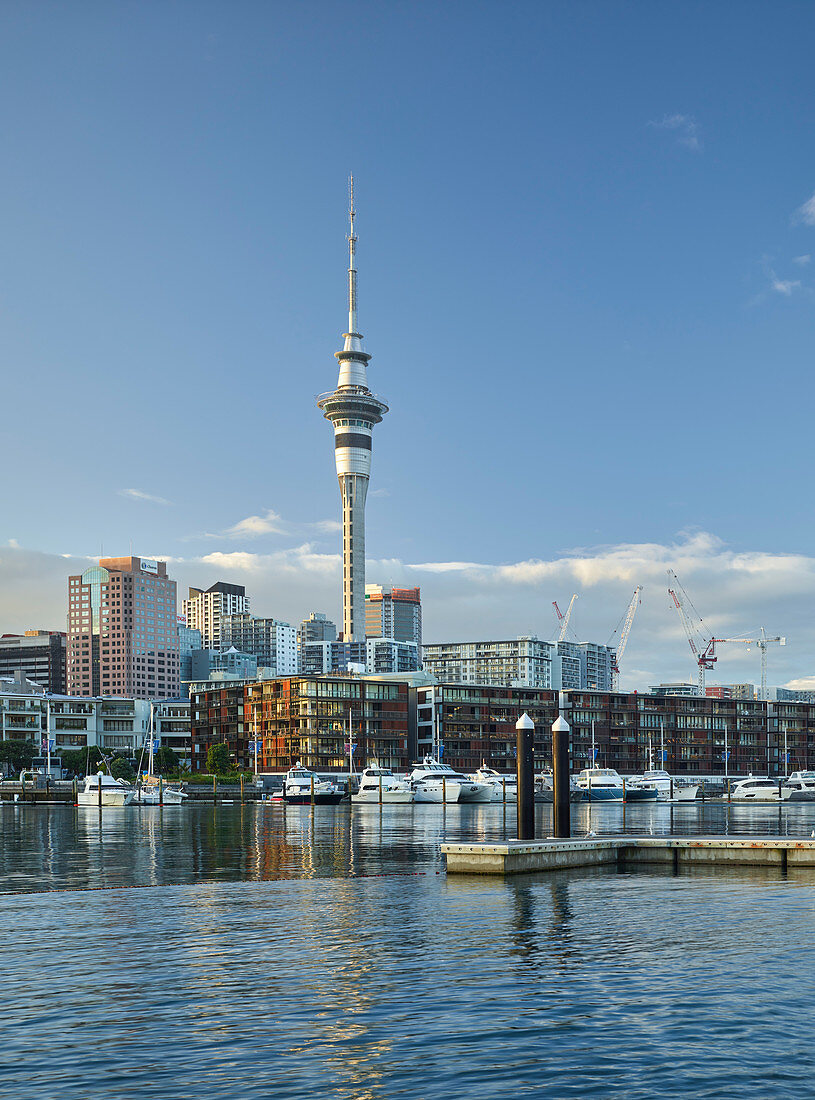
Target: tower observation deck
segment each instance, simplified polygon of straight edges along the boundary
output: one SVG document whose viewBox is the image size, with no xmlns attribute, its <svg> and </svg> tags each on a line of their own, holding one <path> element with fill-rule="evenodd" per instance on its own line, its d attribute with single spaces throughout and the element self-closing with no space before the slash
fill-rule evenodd
<svg viewBox="0 0 815 1100">
<path fill-rule="evenodd" d="M 343 642 L 362 642 L 365 638 L 365 508 L 372 458 L 372 429 L 388 411 L 388 406 L 367 388 L 367 365 L 371 356 L 362 349 L 362 338 L 357 321 L 357 289 L 355 215 L 352 178 L 350 184 L 348 298 L 349 319 L 343 349 L 334 354 L 339 362 L 338 388 L 317 398 L 317 405 L 335 428 L 335 461 L 342 502 L 343 572 Z"/>
</svg>

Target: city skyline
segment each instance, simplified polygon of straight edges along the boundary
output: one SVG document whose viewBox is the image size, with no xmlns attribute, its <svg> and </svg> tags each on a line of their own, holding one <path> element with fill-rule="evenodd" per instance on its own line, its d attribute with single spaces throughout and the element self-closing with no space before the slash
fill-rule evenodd
<svg viewBox="0 0 815 1100">
<path fill-rule="evenodd" d="M 806 404 L 811 338 L 814 174 L 804 112 L 788 112 L 812 80 L 803 52 L 813 17 L 790 5 L 783 33 L 766 36 L 769 13 L 696 10 L 695 20 L 644 8 L 627 17 L 587 3 L 582 19 L 524 4 L 472 13 L 466 24 L 444 12 L 388 13 L 352 32 L 378 95 L 350 88 L 329 105 L 350 31 L 328 5 L 320 29 L 307 30 L 285 13 L 133 14 L 127 26 L 99 12 L 57 13 L 33 36 L 22 12 L 9 12 L 2 80 L 8 100 L 24 104 L 9 125 L 9 172 L 0 189 L 9 224 L 2 334 L 8 401 L 25 408 L 36 379 L 39 434 L 27 449 L 26 478 L 10 482 L 0 557 L 1 629 L 63 628 L 64 577 L 106 553 L 161 557 L 181 585 L 245 583 L 262 611 L 294 622 L 316 607 L 339 623 L 339 517 L 324 424 L 312 405 L 334 351 L 345 177 L 354 169 L 363 199 L 365 324 L 393 410 L 380 440 L 368 511 L 369 581 L 421 586 L 428 641 L 553 633 L 550 603 L 581 592 L 574 625 L 583 640 L 608 641 L 636 583 L 646 587 L 620 679 L 623 686 L 695 677 L 691 654 L 667 596 L 667 568 L 675 568 L 711 630 L 730 635 L 767 630 L 788 636 L 788 647 L 769 656 L 771 684 L 813 675 L 815 570 L 807 497 Z M 94 425 L 95 456 L 54 491 L 72 448 L 64 413 Z M 712 681 L 758 680 L 758 655 L 723 651 Z M 425 80 L 395 64 L 403 53 L 422 58 Z M 235 102 L 223 95 L 241 73 Z M 112 67 L 95 65 L 103 45 Z M 288 151 L 283 171 L 271 151 Z"/>
</svg>

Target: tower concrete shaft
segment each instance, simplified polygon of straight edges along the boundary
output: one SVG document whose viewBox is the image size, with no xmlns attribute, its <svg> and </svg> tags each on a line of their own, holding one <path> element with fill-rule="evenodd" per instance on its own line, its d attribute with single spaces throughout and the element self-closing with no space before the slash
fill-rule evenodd
<svg viewBox="0 0 815 1100">
<path fill-rule="evenodd" d="M 352 178 L 350 184 L 348 298 L 349 319 L 343 349 L 335 354 L 339 362 L 339 376 L 336 390 L 319 396 L 316 404 L 335 428 L 335 462 L 342 500 L 343 550 L 343 641 L 360 642 L 365 639 L 365 506 L 370 475 L 372 448 L 372 429 L 388 411 L 388 406 L 368 390 L 367 365 L 371 357 L 362 348 L 362 337 L 357 325 L 357 289 L 355 215 Z"/>
</svg>

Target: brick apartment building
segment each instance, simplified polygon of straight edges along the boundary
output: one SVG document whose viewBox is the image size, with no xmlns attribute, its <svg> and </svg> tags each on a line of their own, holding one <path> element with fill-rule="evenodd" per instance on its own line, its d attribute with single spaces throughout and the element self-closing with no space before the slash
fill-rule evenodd
<svg viewBox="0 0 815 1100">
<path fill-rule="evenodd" d="M 382 679 L 336 675 L 291 677 L 255 683 L 216 686 L 196 693 L 191 700 L 192 770 L 206 771 L 206 751 L 212 743 L 226 742 L 237 766 L 252 767 L 255 720 L 262 747 L 257 760 L 261 771 L 282 771 L 298 761 L 319 772 L 347 771 L 349 711 L 357 768 L 373 760 L 399 771 L 440 743 L 444 761 L 456 769 L 473 772 L 483 761 L 503 772 L 515 769 L 515 722 L 525 710 L 536 724 L 535 761 L 538 771 L 551 766 L 551 725 L 558 713 L 558 693 L 548 690 L 463 684 L 427 685 L 418 678 Z M 777 774 L 815 766 L 815 704 L 805 703 L 577 691 L 568 693 L 573 771 L 589 766 L 592 752 L 592 726 L 596 763 L 630 775 L 644 770 L 650 757 L 658 767 L 660 742 L 664 743 L 666 768 L 677 775 L 723 775 L 726 738 L 729 775 Z"/>
</svg>

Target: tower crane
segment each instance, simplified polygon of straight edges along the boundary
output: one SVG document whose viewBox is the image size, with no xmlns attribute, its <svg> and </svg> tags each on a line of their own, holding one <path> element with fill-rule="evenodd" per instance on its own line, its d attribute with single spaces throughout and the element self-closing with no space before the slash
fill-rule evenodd
<svg viewBox="0 0 815 1100">
<path fill-rule="evenodd" d="M 640 595 L 643 587 L 639 584 L 635 589 L 625 615 L 619 642 L 612 665 L 612 691 L 617 691 L 619 687 L 620 664 L 624 653 L 639 603 L 641 602 Z"/>
<path fill-rule="evenodd" d="M 705 681 L 706 671 L 712 669 L 717 659 L 715 652 L 715 638 L 707 636 L 707 631 L 702 620 L 673 570 L 669 569 L 668 574 L 673 581 L 675 587 L 669 587 L 668 591 L 679 614 L 691 649 L 698 666 L 698 676 L 699 694 L 705 697 Z"/>
<path fill-rule="evenodd" d="M 764 627 L 761 628 L 761 638 L 717 638 L 713 636 L 708 637 L 703 621 L 693 605 L 674 571 L 669 569 L 668 574 L 673 579 L 675 587 L 667 589 L 679 613 L 692 651 L 699 667 L 699 694 L 705 696 L 705 671 L 712 669 L 717 659 L 715 648 L 717 644 L 735 644 L 758 645 L 761 655 L 761 699 L 765 701 L 767 694 L 767 646 L 773 643 L 786 644 L 786 639 L 780 636 L 768 637 Z M 693 613 L 693 620 L 689 614 L 688 608 Z"/>
<path fill-rule="evenodd" d="M 561 611 L 556 601 L 553 601 L 553 605 L 560 627 L 557 641 L 560 642 L 564 640 L 574 605 L 578 598 L 578 594 L 573 594 L 570 601 L 565 617 Z"/>
<path fill-rule="evenodd" d="M 759 649 L 761 657 L 761 682 L 759 700 L 767 700 L 767 649 L 770 644 L 775 643 L 786 646 L 786 638 L 781 636 L 768 637 L 764 627 L 760 627 L 761 638 L 718 638 L 711 640 L 716 643 L 722 643 L 756 645 Z"/>
</svg>

